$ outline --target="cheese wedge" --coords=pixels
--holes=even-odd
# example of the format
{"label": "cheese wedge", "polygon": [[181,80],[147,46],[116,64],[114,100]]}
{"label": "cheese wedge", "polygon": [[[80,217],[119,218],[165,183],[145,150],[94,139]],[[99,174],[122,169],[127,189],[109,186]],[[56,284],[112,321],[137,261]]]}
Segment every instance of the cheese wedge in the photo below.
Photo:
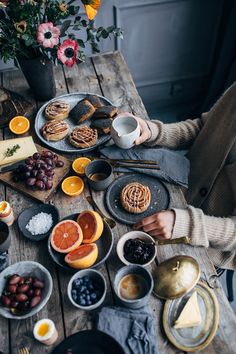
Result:
{"label": "cheese wedge", "polygon": [[185,305],[177,320],[175,322],[174,328],[178,329],[182,328],[193,327],[198,326],[201,322],[201,315],[198,303],[197,297],[197,293],[195,290]]}
{"label": "cheese wedge", "polygon": [[[35,145],[31,136],[28,137],[20,138],[19,138],[0,141],[0,166],[10,164],[24,159],[34,154],[37,150]],[[13,148],[13,146],[18,144],[20,147],[12,156],[6,157],[6,153],[8,148]]]}

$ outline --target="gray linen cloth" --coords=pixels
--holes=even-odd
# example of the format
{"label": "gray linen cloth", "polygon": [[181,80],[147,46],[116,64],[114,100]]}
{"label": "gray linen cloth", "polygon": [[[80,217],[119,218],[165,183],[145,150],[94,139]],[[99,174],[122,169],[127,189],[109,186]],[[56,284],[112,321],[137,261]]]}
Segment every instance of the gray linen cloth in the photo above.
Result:
{"label": "gray linen cloth", "polygon": [[157,354],[157,337],[156,339],[157,327],[156,321],[148,305],[141,308],[142,309],[135,310],[117,307],[103,307],[98,316],[98,320],[97,329],[102,331],[110,335],[116,339],[124,349],[126,354]]}
{"label": "gray linen cloth", "polygon": [[114,159],[133,159],[138,161],[141,160],[153,160],[157,162],[160,166],[160,170],[155,170],[136,168],[130,168],[116,167],[115,170],[117,172],[134,171],[147,174],[150,176],[157,177],[162,180],[170,183],[180,185],[186,187],[188,186],[188,177],[190,165],[189,161],[184,155],[185,151],[174,151],[163,148],[145,148],[135,147],[127,150],[121,149],[114,145],[100,148],[100,152],[103,157]]}

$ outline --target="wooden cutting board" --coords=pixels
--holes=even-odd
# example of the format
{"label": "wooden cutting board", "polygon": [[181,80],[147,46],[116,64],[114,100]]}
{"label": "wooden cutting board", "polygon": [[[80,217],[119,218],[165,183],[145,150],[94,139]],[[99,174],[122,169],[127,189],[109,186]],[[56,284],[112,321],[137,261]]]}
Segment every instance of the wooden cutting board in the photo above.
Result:
{"label": "wooden cutting board", "polygon": [[[48,201],[55,192],[57,187],[70,170],[71,165],[71,161],[66,158],[62,156],[57,154],[60,160],[64,161],[64,166],[60,168],[55,168],[54,171],[55,172],[53,180],[53,185],[52,189],[48,190],[41,191],[39,190],[34,191],[29,187],[26,186],[24,182],[20,182],[16,183],[12,180],[12,171],[4,172],[5,173],[0,173],[0,179],[3,183],[19,192],[20,192],[29,197],[31,197],[39,201],[44,203]],[[40,153],[44,150],[50,150],[39,145],[35,144],[39,153]]]}

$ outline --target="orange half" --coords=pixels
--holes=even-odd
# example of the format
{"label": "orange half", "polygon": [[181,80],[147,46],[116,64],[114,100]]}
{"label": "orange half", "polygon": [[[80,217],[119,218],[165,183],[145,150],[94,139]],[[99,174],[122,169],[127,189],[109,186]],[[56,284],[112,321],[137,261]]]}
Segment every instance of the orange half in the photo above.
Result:
{"label": "orange half", "polygon": [[84,188],[84,183],[82,179],[80,177],[76,176],[72,176],[65,178],[64,181],[63,180],[61,187],[64,193],[70,196],[77,196],[82,193],[82,192]]}
{"label": "orange half", "polygon": [[98,255],[98,248],[96,244],[95,243],[91,243],[91,244],[82,245],[73,251],[69,253],[65,256],[65,261],[70,267],[78,269],[84,269],[90,267],[96,262]]}
{"label": "orange half", "polygon": [[28,119],[26,117],[22,116],[17,116],[12,119],[11,120],[9,124],[9,128],[11,132],[18,135],[26,133],[29,129],[30,127],[30,123]]}
{"label": "orange half", "polygon": [[91,161],[89,158],[83,157],[79,157],[81,158],[78,158],[73,161],[72,168],[74,171],[75,172],[79,174],[80,175],[84,175],[85,171],[85,169],[87,166]]}
{"label": "orange half", "polygon": [[58,252],[63,253],[67,253],[72,251],[78,247],[79,247],[82,242],[83,238],[83,234],[81,229],[77,222],[76,222],[72,220],[66,220],[59,222],[53,229],[51,235],[50,241],[53,248]]}

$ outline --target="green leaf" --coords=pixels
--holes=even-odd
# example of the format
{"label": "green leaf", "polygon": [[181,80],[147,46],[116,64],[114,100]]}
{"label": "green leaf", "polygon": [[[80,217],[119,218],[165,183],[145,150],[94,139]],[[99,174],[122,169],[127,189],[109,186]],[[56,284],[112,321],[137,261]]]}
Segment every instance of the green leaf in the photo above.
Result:
{"label": "green leaf", "polygon": [[65,36],[65,32],[67,31],[71,24],[71,20],[65,20],[62,25],[61,30],[61,36]]}
{"label": "green leaf", "polygon": [[80,47],[85,48],[85,45],[83,40],[81,39],[77,39],[77,41]]}

